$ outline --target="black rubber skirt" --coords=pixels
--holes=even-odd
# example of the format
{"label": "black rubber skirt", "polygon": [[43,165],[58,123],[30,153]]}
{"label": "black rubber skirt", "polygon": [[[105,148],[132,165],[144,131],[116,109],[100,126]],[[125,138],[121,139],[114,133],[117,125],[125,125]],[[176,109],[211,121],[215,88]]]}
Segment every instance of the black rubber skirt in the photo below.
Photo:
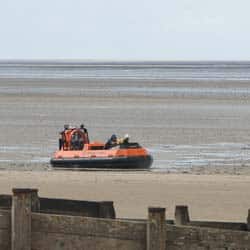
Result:
{"label": "black rubber skirt", "polygon": [[148,169],[152,165],[153,159],[151,155],[147,155],[147,156],[134,157],[130,157],[108,158],[64,158],[56,159],[52,158],[50,162],[53,168],[84,168],[88,169],[92,168],[101,169],[135,169]]}

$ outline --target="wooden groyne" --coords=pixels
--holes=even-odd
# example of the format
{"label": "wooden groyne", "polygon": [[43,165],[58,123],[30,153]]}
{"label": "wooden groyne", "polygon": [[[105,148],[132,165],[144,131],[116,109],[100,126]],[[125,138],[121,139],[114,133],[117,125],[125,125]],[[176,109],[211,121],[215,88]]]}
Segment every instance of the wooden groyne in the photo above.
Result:
{"label": "wooden groyne", "polygon": [[175,220],[166,220],[165,208],[152,207],[148,209],[148,216],[147,220],[127,219],[119,219],[115,218],[115,211],[112,202],[93,202],[42,198],[38,196],[38,190],[34,189],[13,189],[13,195],[0,195],[0,250],[57,250],[61,249],[66,250],[72,249],[105,250],[113,250],[117,249],[126,250],[175,250],[179,249],[196,250],[205,250],[209,249],[222,250],[245,250],[250,249],[250,211],[246,222],[239,223],[208,221],[192,221],[189,215],[188,206],[176,206],[175,216]]}

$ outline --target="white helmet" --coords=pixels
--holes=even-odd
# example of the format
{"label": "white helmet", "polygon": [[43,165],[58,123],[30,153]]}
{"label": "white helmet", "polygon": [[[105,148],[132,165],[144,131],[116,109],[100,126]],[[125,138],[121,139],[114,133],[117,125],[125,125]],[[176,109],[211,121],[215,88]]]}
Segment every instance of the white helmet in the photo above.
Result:
{"label": "white helmet", "polygon": [[127,134],[125,134],[124,139],[128,139],[129,137],[129,135]]}

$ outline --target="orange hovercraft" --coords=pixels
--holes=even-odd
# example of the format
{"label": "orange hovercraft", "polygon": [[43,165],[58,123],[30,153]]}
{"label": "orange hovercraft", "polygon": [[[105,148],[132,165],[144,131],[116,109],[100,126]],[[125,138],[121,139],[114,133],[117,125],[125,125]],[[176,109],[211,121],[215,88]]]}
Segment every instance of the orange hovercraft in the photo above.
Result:
{"label": "orange hovercraft", "polygon": [[55,168],[95,168],[118,169],[147,169],[152,165],[153,159],[146,149],[140,146],[138,143],[130,142],[128,136],[123,139],[117,139],[114,134],[107,143],[95,142],[90,143],[87,129],[82,124],[79,129],[78,127],[71,128],[65,124],[64,129],[60,134],[59,143],[59,150],[56,151],[50,161],[52,166]]}

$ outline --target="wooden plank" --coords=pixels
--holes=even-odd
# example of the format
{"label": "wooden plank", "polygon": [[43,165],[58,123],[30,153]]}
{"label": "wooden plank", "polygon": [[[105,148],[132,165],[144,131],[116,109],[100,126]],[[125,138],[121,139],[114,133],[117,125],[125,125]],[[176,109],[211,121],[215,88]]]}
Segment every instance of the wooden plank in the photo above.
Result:
{"label": "wooden plank", "polygon": [[112,201],[105,201],[101,202],[91,201],[83,201],[77,200],[46,198],[40,198],[40,210],[45,213],[53,213],[74,215],[90,217],[111,218],[115,218],[115,212],[114,208],[113,203]]}
{"label": "wooden plank", "polygon": [[13,189],[12,203],[11,218],[11,244],[12,250],[31,250],[31,209],[35,210],[37,206],[37,189]]}
{"label": "wooden plank", "polygon": [[248,209],[247,223],[247,230],[250,231],[250,209]]}
{"label": "wooden plank", "polygon": [[222,229],[237,230],[246,231],[247,229],[247,224],[245,223],[229,222],[225,222],[207,221],[191,221],[186,225],[190,226],[201,227],[208,227]]}
{"label": "wooden plank", "polygon": [[197,249],[195,248],[200,247],[199,249],[215,249],[220,249],[218,248],[225,249],[250,249],[250,233],[245,231],[224,230],[220,229],[210,228],[205,228],[186,226],[182,226],[166,225],[166,240],[168,249]]}
{"label": "wooden plank", "polygon": [[166,227],[165,210],[165,208],[156,208],[152,207],[148,209],[148,215],[147,234],[147,250],[165,250],[166,248],[166,235],[165,231]]}
{"label": "wooden plank", "polygon": [[32,213],[32,228],[33,232],[56,233],[76,235],[87,236],[92,236],[108,238],[116,238],[128,240],[146,240],[146,223],[136,222],[131,222],[109,219],[104,219],[85,217],[74,216],[56,215],[40,214],[36,213]]}
{"label": "wooden plank", "polygon": [[113,203],[112,201],[102,201],[104,202],[99,202],[99,218],[106,218],[115,219],[116,217],[114,208]]}
{"label": "wooden plank", "polygon": [[[112,201],[104,201],[100,202],[94,201],[88,201],[72,200],[66,199],[44,198],[39,198],[39,204],[37,201],[38,210],[45,213],[66,214],[73,215],[92,217],[109,218],[115,218],[115,212],[114,207]],[[0,208],[11,209],[12,201],[12,195],[0,195]]]}
{"label": "wooden plank", "polygon": [[81,201],[75,200],[47,198],[40,198],[40,207],[41,211],[48,211],[50,210],[63,212],[64,211],[71,211],[77,213],[87,214],[88,213],[93,214],[97,217],[99,213],[99,205],[97,202]]}
{"label": "wooden plank", "polygon": [[12,201],[12,196],[10,195],[0,195],[0,207],[2,208],[6,208],[11,209]]}
{"label": "wooden plank", "polygon": [[10,229],[11,221],[11,212],[6,210],[0,210],[0,229]]}
{"label": "wooden plank", "polygon": [[83,249],[92,250],[134,250],[146,250],[146,244],[144,240],[128,240],[113,238],[96,237],[76,235],[66,234],[48,233],[44,233],[36,232],[32,234],[32,250],[85,250]]}
{"label": "wooden plank", "polygon": [[0,229],[0,249],[3,250],[10,250],[11,248],[11,237],[10,230],[2,229]]}
{"label": "wooden plank", "polygon": [[178,205],[177,207],[176,205],[175,212],[175,224],[178,225],[185,225],[189,223],[190,221],[188,209],[188,206]]}

